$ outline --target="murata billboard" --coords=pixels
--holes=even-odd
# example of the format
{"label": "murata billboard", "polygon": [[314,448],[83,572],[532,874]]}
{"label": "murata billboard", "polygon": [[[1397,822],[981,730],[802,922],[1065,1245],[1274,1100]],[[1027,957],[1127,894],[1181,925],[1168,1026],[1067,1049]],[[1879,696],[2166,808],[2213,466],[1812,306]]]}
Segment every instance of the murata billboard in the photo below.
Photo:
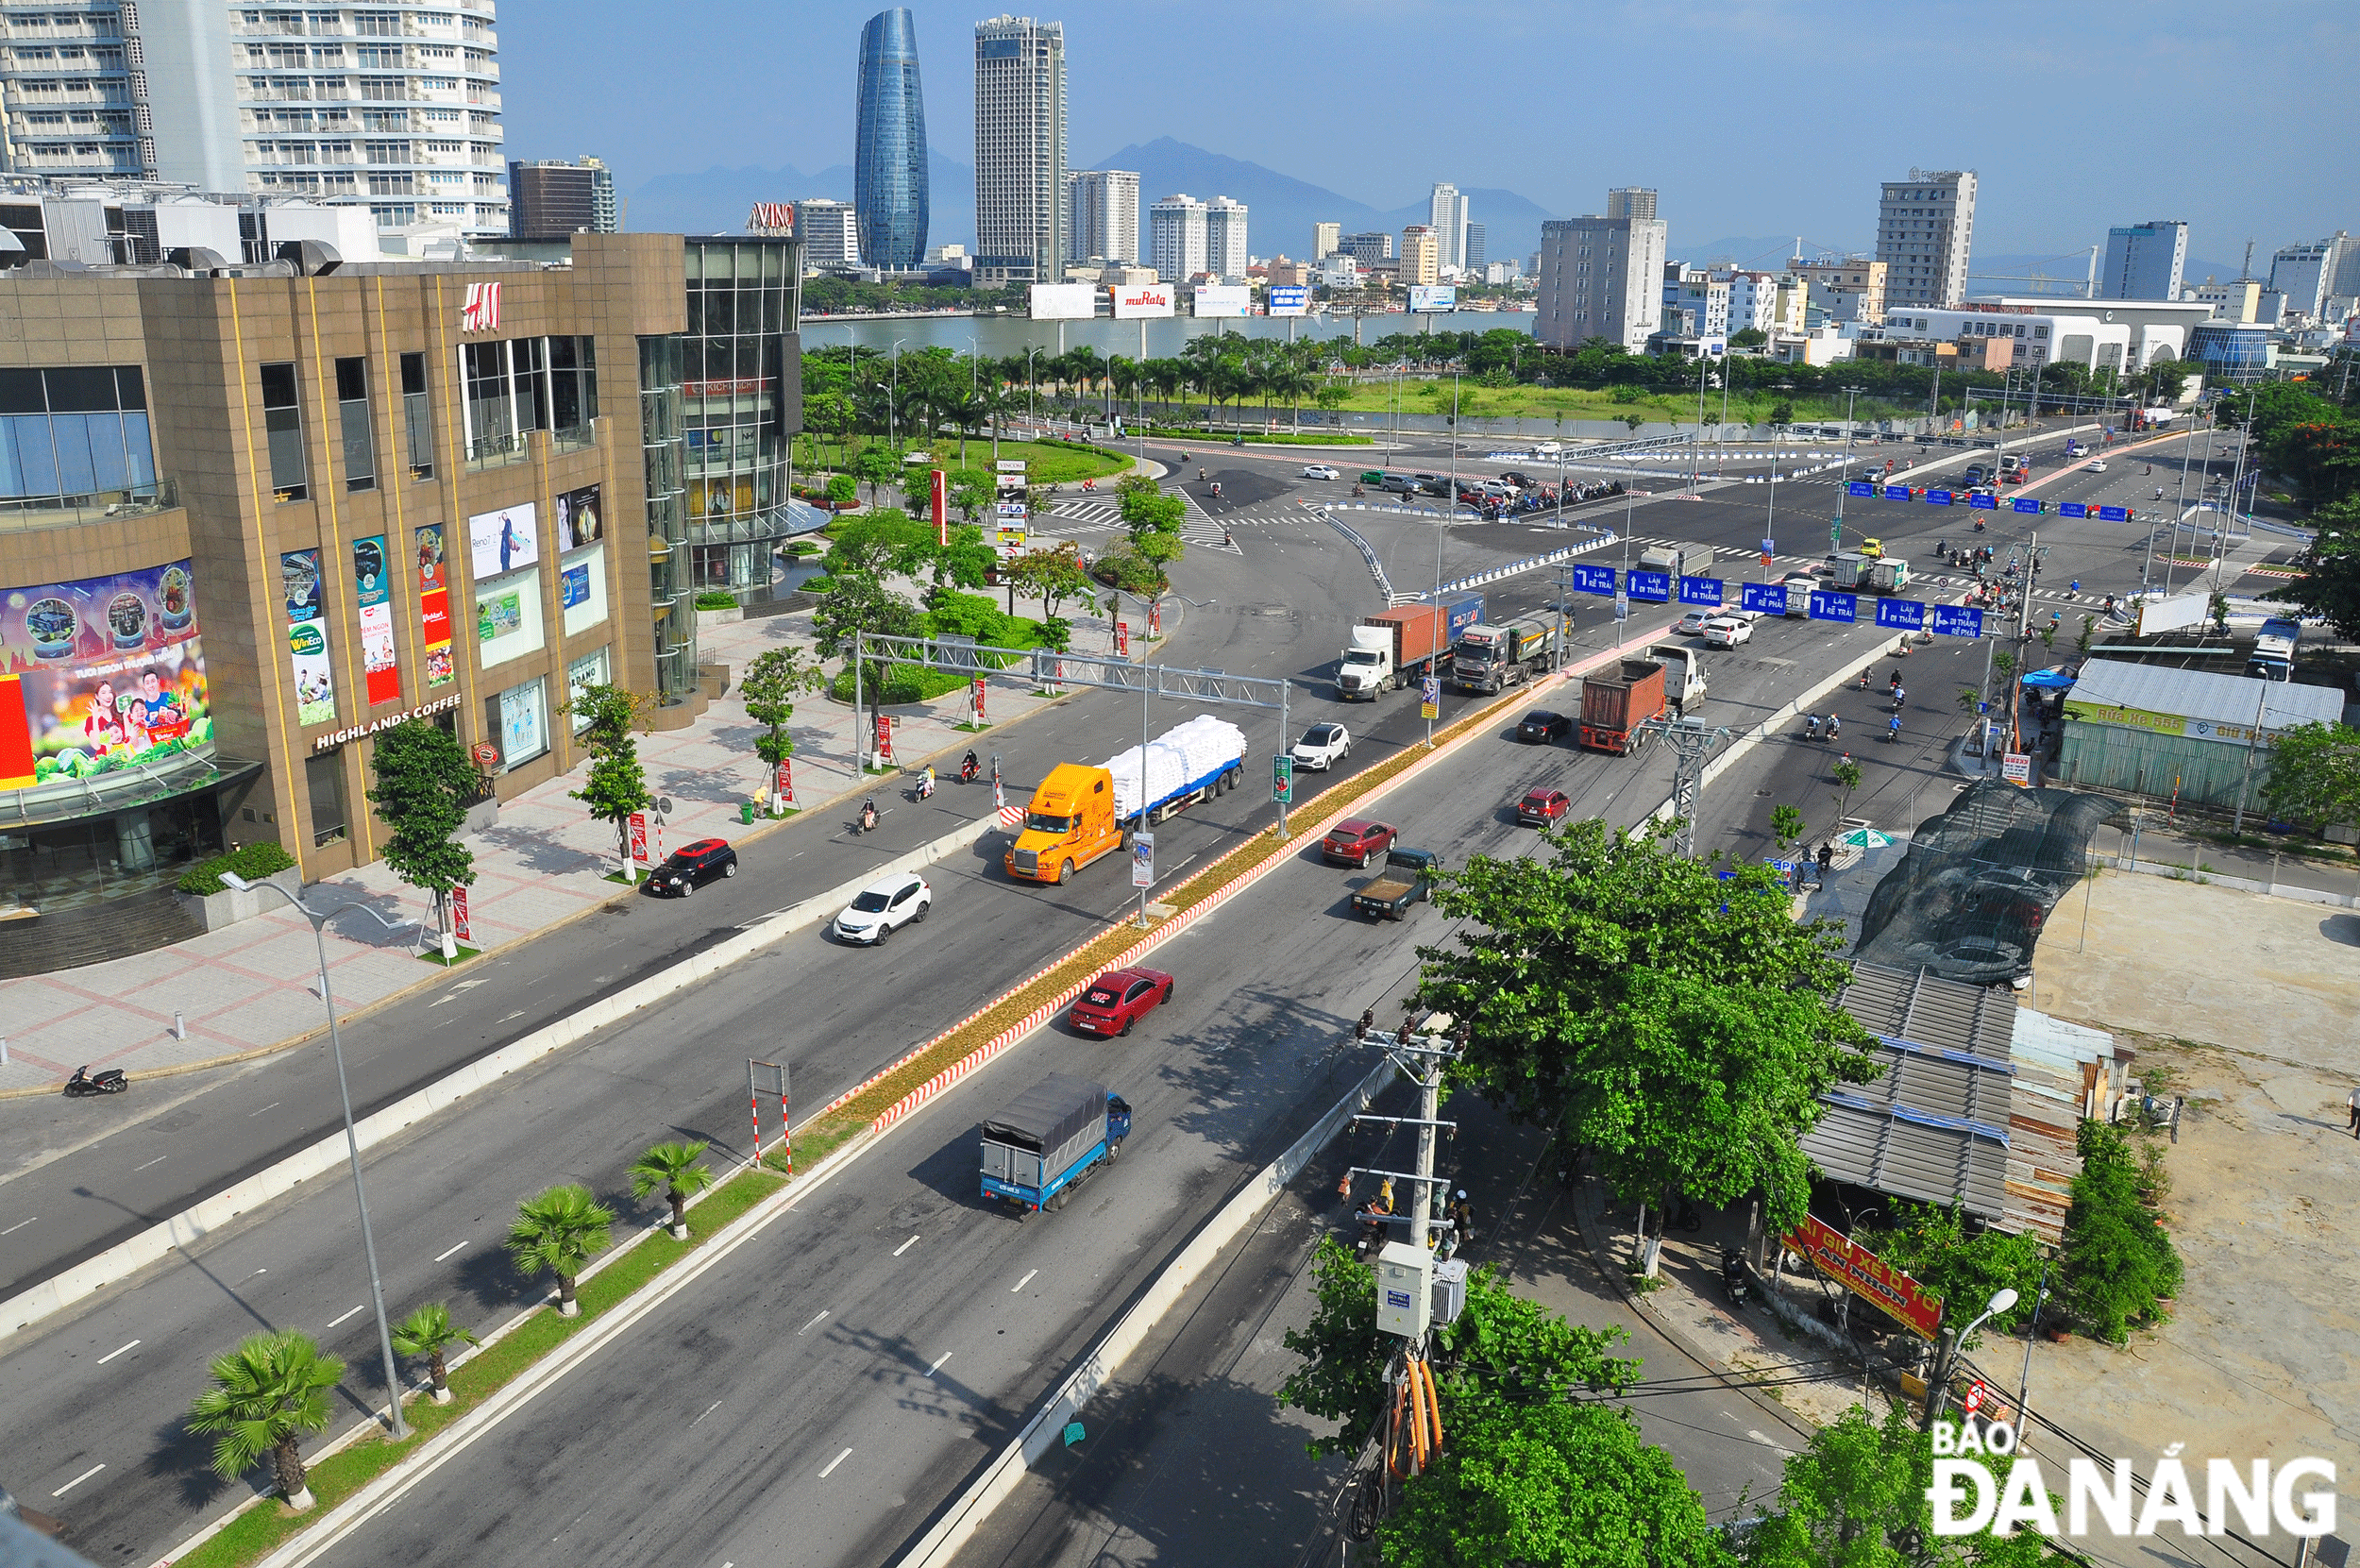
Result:
{"label": "murata billboard", "polygon": [[1223,317],[1243,317],[1251,314],[1251,289],[1244,285],[1205,285],[1194,290],[1192,299],[1192,314],[1198,318]]}
{"label": "murata billboard", "polygon": [[1154,284],[1114,285],[1114,316],[1119,320],[1174,316],[1174,292],[1170,285],[1158,282]]}
{"label": "murata billboard", "polygon": [[1033,284],[1030,289],[1030,314],[1034,320],[1087,319],[1095,316],[1098,286],[1090,282],[1053,284]]}

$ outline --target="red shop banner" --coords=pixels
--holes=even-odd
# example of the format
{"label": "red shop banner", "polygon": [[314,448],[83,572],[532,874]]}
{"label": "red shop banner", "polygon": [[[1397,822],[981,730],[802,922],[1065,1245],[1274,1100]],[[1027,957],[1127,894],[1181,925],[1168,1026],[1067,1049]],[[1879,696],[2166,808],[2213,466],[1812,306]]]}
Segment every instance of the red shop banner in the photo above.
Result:
{"label": "red shop banner", "polygon": [[1943,1307],[1917,1281],[1884,1263],[1864,1248],[1808,1214],[1796,1230],[1783,1239],[1787,1249],[1807,1256],[1825,1273],[1890,1314],[1917,1335],[1930,1340],[1935,1339]]}

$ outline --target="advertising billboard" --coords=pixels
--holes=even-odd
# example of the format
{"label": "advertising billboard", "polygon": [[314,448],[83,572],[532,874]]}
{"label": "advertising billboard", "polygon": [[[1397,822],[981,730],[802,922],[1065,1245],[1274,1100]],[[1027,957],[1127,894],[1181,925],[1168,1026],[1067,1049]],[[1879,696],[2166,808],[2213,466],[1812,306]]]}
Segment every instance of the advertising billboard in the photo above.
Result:
{"label": "advertising billboard", "polygon": [[1408,291],[1408,310],[1413,312],[1446,312],[1456,308],[1456,285],[1412,285]]}
{"label": "advertising billboard", "polygon": [[2198,625],[2209,617],[2210,595],[2200,592],[2165,598],[2160,596],[2139,596],[2132,603],[2136,616],[2133,637],[2146,637]]}
{"label": "advertising billboard", "polygon": [[286,608],[290,658],[295,683],[298,723],[307,727],[334,721],[336,711],[332,672],[326,636],[320,549],[287,551],[280,555],[283,597]]}
{"label": "advertising billboard", "polygon": [[447,577],[445,559],[444,524],[435,523],[419,526],[414,531],[421,624],[421,658],[427,688],[448,684],[455,677]]}
{"label": "advertising billboard", "polygon": [[1294,285],[1272,285],[1266,289],[1265,299],[1267,313],[1273,317],[1305,315],[1309,312],[1310,291],[1307,286]]}
{"label": "advertising billboard", "polygon": [[212,735],[191,563],[181,561],[120,574],[11,589],[0,595],[0,701],[9,705],[0,721],[0,787],[22,787],[60,778],[85,778],[204,746]]}
{"label": "advertising billboard", "polygon": [[1192,296],[1192,313],[1196,318],[1242,317],[1251,314],[1251,289],[1244,285],[1205,285],[1194,289]]}
{"label": "advertising billboard", "polygon": [[1030,313],[1033,320],[1088,319],[1095,315],[1099,285],[1086,282],[1075,283],[1034,284],[1030,286]]}
{"label": "advertising billboard", "polygon": [[528,502],[473,515],[468,520],[471,573],[478,582],[532,565],[539,560],[536,504]]}
{"label": "advertising billboard", "polygon": [[390,565],[385,536],[376,535],[354,539],[351,547],[366,700],[370,707],[400,700],[400,687],[393,614],[390,599]]}
{"label": "advertising billboard", "polygon": [[597,544],[603,536],[600,486],[594,484],[559,495],[555,499],[554,517],[558,546],[562,553]]}
{"label": "advertising billboard", "polygon": [[1157,282],[1149,284],[1121,284],[1113,287],[1113,312],[1116,319],[1165,318],[1175,315],[1173,289],[1168,284]]}

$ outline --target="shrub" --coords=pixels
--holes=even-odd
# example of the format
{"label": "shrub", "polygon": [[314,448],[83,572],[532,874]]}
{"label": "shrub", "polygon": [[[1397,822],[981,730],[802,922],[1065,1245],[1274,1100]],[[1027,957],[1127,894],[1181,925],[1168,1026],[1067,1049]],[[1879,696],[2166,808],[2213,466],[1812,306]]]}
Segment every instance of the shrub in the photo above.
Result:
{"label": "shrub", "polygon": [[1127,541],[1114,546],[1089,565],[1090,575],[1098,581],[1138,595],[1151,595],[1167,591],[1170,585],[1168,578],[1159,568],[1139,555]]}
{"label": "shrub", "polygon": [[246,846],[195,865],[182,873],[177,885],[179,891],[204,897],[226,890],[220,873],[229,871],[252,883],[296,866],[295,860],[277,841],[263,841]]}
{"label": "shrub", "polygon": [[2063,1292],[2065,1303],[2087,1331],[2115,1344],[2126,1343],[2131,1326],[2149,1324],[2162,1315],[2161,1299],[2178,1294],[2183,1279],[2183,1265],[2159,1220],[2140,1202],[2143,1172],[2123,1131],[2103,1123],[2084,1121],[2076,1138],[2084,1168],[2074,1180],[2063,1237]]}
{"label": "shrub", "polygon": [[1985,1228],[1969,1233],[1960,1206],[1947,1209],[1897,1202],[1893,1206],[1896,1228],[1872,1235],[1866,1242],[1877,1256],[1915,1279],[1946,1303],[1949,1321],[1973,1318],[2002,1287],[2017,1290],[2018,1305],[1991,1318],[1992,1331],[2010,1335],[2032,1316],[2042,1266],[2039,1239],[2030,1232],[2012,1235]]}
{"label": "shrub", "polygon": [[726,590],[707,589],[699,591],[695,596],[694,607],[699,610],[725,610],[736,607],[737,602],[733,594]]}
{"label": "shrub", "polygon": [[823,573],[813,576],[802,584],[802,591],[817,594],[824,594],[832,591],[836,584],[833,576]]}

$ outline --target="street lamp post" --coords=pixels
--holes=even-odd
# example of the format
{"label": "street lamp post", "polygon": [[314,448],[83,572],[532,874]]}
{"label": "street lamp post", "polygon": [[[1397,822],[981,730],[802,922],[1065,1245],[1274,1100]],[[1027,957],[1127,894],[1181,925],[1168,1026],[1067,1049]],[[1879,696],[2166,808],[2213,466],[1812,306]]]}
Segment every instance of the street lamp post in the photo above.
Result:
{"label": "street lamp post", "polygon": [[[238,890],[271,890],[278,892],[312,927],[318,953],[321,997],[327,1009],[332,1052],[336,1066],[345,1127],[388,1393],[390,1437],[397,1442],[410,1436],[399,1404],[400,1386],[390,1339],[390,1328],[366,1202],[348,1085],[324,940],[325,922],[344,910],[315,911],[277,883],[251,883],[233,872],[220,872],[222,882]],[[396,925],[373,910],[366,911],[389,927]]]}
{"label": "street lamp post", "polygon": [[1937,1353],[1934,1378],[1930,1380],[1922,1429],[1930,1430],[1947,1403],[1948,1377],[1960,1345],[1972,1339],[1976,1331],[1988,1319],[2014,1307],[2019,1298],[2017,1290],[2011,1287],[2002,1289],[1990,1297],[1985,1310],[1971,1322],[1963,1332],[1945,1335]]}
{"label": "street lamp post", "polygon": [[888,397],[888,443],[898,450],[898,430],[896,422],[896,402],[898,398],[898,350],[907,339],[895,339],[892,344],[892,363]]}

